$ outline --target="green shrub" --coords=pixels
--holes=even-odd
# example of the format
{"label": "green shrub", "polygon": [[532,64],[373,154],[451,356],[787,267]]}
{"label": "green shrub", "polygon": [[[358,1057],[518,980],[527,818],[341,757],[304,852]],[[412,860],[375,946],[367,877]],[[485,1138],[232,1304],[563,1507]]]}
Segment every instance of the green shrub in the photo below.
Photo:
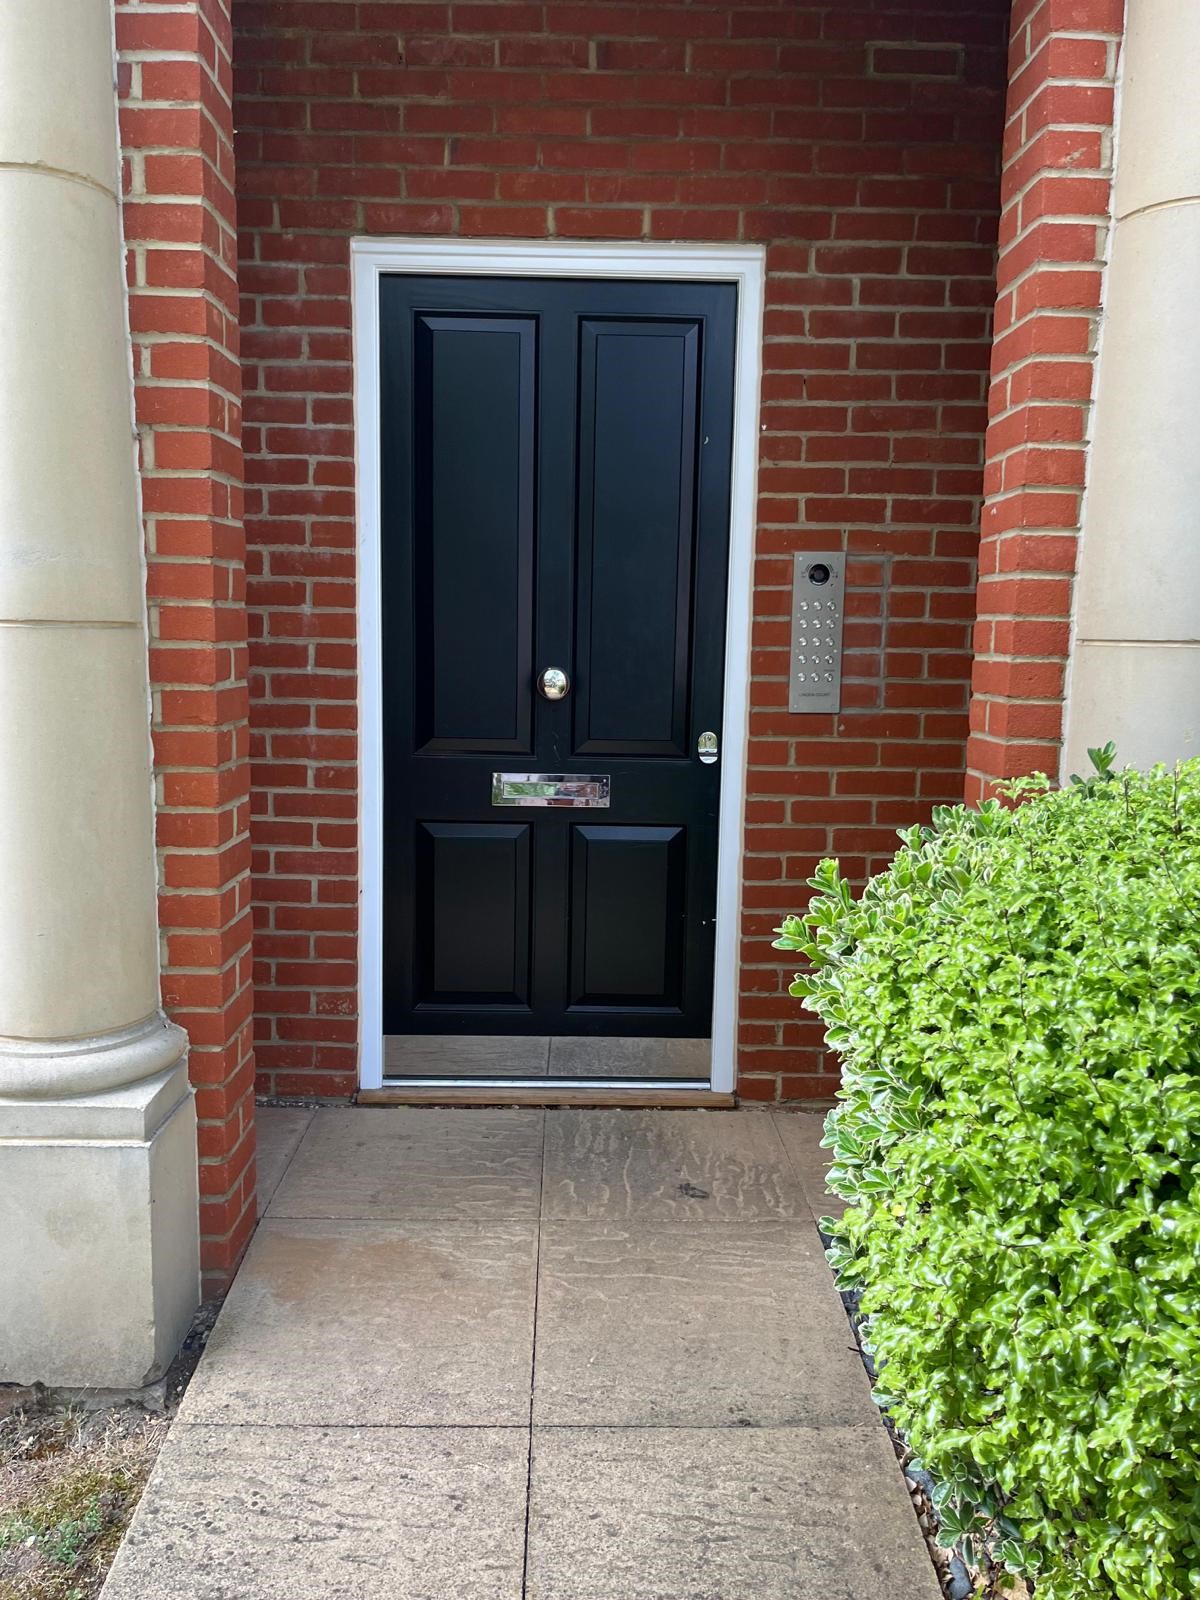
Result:
{"label": "green shrub", "polygon": [[842,1222],[826,1222],[842,1287],[861,1288],[866,1337],[879,1369],[880,1400],[938,1483],[943,1535],[1035,1579],[1038,1600],[1193,1600],[1200,1582],[1200,760],[1174,771],[1132,772],[1059,791],[1025,783],[1020,806],[940,809],[931,828],[908,830],[894,862],[855,899],[834,861],[821,863],[807,914],[784,923],[778,946],[802,951],[811,965],[791,988],[823,1020],[844,1064],[844,1085],[825,1137],[835,1154],[831,1187],[851,1203]]}

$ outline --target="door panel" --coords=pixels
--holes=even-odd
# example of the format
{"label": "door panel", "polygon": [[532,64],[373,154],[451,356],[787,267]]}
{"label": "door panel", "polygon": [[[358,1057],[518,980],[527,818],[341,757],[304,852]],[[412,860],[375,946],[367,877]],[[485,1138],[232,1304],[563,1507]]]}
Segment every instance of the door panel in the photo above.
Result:
{"label": "door panel", "polygon": [[580,682],[576,710],[576,747],[580,752],[685,755],[689,683],[700,333],[698,324],[614,321],[586,320],[581,329],[579,419],[579,544],[576,628]]}
{"label": "door panel", "polygon": [[[384,1033],[395,1036],[511,1035],[618,1039],[702,1039],[710,1033],[719,769],[696,760],[698,734],[721,729],[736,290],[731,285],[385,276],[380,287],[384,770]],[[493,806],[493,772],[606,774],[612,798],[604,811]],[[537,693],[538,673],[553,665],[569,673],[571,692],[556,702]]]}
{"label": "door panel", "polygon": [[417,749],[528,752],[531,744],[531,706],[527,688],[531,665],[534,557],[535,325],[531,319],[425,315],[414,319],[414,677]]}
{"label": "door panel", "polygon": [[528,1008],[530,992],[530,911],[531,885],[530,830],[527,824],[420,822],[416,830],[417,917],[426,934],[419,947],[417,1005],[437,1007],[483,1004]]}
{"label": "door panel", "polygon": [[579,825],[573,828],[570,939],[571,1008],[653,1007],[679,1014],[682,1008],[682,977],[685,928],[685,831],[677,827]]}

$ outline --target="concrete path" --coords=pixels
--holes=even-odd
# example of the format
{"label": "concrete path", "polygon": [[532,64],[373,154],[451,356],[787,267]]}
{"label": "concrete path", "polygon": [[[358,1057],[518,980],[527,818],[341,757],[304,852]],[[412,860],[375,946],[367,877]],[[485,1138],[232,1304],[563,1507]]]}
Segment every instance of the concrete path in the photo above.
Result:
{"label": "concrete path", "polygon": [[812,1216],[825,1208],[818,1117],[796,1112],[345,1109],[263,1113],[263,1188],[271,1200],[103,1593],[108,1600],[761,1600],[938,1600],[939,1589],[820,1248]]}

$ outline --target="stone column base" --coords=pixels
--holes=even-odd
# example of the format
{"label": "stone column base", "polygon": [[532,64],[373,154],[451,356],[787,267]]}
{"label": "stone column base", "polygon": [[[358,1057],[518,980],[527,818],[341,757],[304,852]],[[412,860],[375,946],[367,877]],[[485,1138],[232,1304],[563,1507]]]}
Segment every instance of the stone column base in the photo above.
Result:
{"label": "stone column base", "polygon": [[198,1190],[195,1109],[184,1058],[153,1078],[106,1092],[56,1100],[0,1098],[0,1382],[41,1383],[54,1387],[136,1388],[161,1376],[177,1353],[199,1302]]}

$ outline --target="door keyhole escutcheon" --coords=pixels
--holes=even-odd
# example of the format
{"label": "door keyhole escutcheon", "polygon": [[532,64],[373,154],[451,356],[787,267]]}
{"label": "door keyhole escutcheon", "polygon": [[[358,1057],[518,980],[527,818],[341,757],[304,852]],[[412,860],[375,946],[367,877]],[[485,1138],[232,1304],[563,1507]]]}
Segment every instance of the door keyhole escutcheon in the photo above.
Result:
{"label": "door keyhole escutcheon", "polygon": [[717,734],[711,731],[705,731],[700,734],[697,741],[697,752],[700,762],[707,765],[714,764],[718,759],[719,751]]}
{"label": "door keyhole escutcheon", "polygon": [[569,691],[570,681],[566,671],[556,667],[548,667],[541,672],[537,680],[537,688],[544,698],[550,701],[557,701],[563,699]]}

